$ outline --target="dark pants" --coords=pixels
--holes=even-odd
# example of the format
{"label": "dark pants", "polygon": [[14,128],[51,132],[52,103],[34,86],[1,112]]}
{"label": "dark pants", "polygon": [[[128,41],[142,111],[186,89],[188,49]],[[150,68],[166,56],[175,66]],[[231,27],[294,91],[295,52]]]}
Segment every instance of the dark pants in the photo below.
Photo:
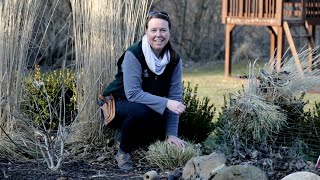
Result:
{"label": "dark pants", "polygon": [[162,115],[154,111],[147,106],[143,104],[130,102],[126,100],[122,99],[120,100],[116,100],[116,114],[115,119],[107,126],[115,129],[119,129],[121,133],[120,146],[121,150],[129,154],[131,151],[144,145],[148,145],[149,143],[153,142],[158,139],[163,140],[165,139],[166,130],[165,126],[166,124],[165,120]]}

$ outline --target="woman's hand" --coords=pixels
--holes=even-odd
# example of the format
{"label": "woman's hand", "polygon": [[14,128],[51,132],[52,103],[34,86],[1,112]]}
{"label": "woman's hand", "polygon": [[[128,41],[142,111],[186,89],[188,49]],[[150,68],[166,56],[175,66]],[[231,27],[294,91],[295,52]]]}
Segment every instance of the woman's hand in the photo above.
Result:
{"label": "woman's hand", "polygon": [[180,102],[175,100],[171,100],[169,99],[167,103],[167,108],[171,111],[177,114],[181,114],[185,111],[186,107],[184,104]]}
{"label": "woman's hand", "polygon": [[166,141],[167,143],[176,145],[178,147],[183,148],[185,147],[187,143],[179,138],[175,136],[171,135],[168,135]]}

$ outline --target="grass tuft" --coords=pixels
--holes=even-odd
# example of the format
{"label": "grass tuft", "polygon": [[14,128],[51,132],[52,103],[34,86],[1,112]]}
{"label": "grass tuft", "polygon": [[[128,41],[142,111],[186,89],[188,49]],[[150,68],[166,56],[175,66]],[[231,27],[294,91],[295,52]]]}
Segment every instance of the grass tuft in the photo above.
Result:
{"label": "grass tuft", "polygon": [[153,144],[150,145],[147,152],[146,153],[146,159],[151,163],[149,164],[154,165],[162,169],[173,170],[180,167],[184,166],[186,162],[196,155],[196,151],[193,145],[192,144],[188,144],[185,148],[180,148],[174,145],[169,144],[165,142],[162,142],[158,141]]}

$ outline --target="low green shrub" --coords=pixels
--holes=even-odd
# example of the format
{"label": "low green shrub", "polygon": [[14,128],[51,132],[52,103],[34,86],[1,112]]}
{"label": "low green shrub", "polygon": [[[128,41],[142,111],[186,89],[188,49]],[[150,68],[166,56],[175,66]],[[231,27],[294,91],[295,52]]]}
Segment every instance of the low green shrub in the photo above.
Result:
{"label": "low green shrub", "polygon": [[320,103],[315,102],[315,106],[314,106],[311,111],[310,109],[304,113],[304,118],[298,122],[292,123],[292,124],[296,125],[296,131],[300,132],[299,137],[295,137],[298,138],[302,140],[307,144],[307,148],[304,149],[304,152],[308,160],[318,158],[320,151],[319,147],[320,139],[318,135],[320,131]]}
{"label": "low green shrub", "polygon": [[186,106],[186,111],[180,116],[179,129],[179,136],[182,136],[185,140],[191,141],[195,143],[199,143],[203,141],[212,133],[215,128],[213,120],[214,114],[216,110],[213,104],[210,104],[210,100],[208,97],[204,97],[201,102],[197,96],[198,84],[192,89],[189,81],[186,87],[183,82],[183,100]]}
{"label": "low green shrub", "polygon": [[313,121],[316,127],[319,128],[320,128],[320,102],[315,102],[315,105],[311,111],[309,108],[309,111],[305,112],[305,116],[309,121]]}
{"label": "low green shrub", "polygon": [[25,100],[21,104],[21,108],[24,113],[30,118],[35,121],[38,125],[45,126],[45,128],[53,128],[54,129],[58,127],[59,121],[65,120],[66,123],[69,123],[75,114],[76,110],[77,91],[76,91],[74,74],[67,68],[65,72],[55,70],[45,73],[41,73],[41,70],[39,66],[35,66],[34,73],[26,77],[24,81],[24,88]]}

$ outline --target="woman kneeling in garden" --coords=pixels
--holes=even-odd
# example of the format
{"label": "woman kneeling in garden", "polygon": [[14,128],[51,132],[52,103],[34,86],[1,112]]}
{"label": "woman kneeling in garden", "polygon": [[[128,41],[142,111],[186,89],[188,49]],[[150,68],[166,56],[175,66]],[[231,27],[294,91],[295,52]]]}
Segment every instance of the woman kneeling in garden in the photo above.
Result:
{"label": "woman kneeling in garden", "polygon": [[184,147],[185,142],[177,137],[179,119],[179,115],[185,111],[186,107],[182,102],[182,61],[173,49],[169,40],[170,36],[171,24],[168,14],[164,12],[150,12],[147,16],[145,24],[145,34],[140,42],[136,43],[129,47],[121,58],[117,61],[118,72],[115,78],[103,92],[103,96],[108,96],[112,94],[115,100],[116,112],[115,118],[106,126],[119,130],[121,135],[119,139],[120,145],[117,153],[115,157],[119,168],[127,170],[131,169],[133,164],[129,153],[140,146],[152,137],[153,140],[159,138],[164,140],[179,147]]}

